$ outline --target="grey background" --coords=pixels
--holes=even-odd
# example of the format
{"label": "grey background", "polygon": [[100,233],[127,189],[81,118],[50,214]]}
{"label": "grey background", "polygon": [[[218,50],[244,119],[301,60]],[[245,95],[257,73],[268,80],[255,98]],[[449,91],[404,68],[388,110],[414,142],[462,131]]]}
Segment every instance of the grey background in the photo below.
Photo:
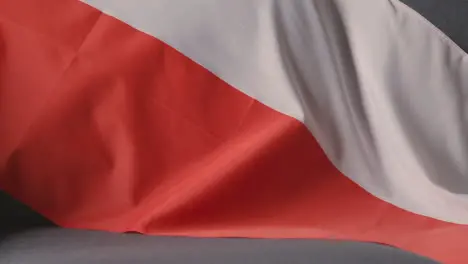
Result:
{"label": "grey background", "polygon": [[468,52],[468,0],[399,0],[402,2],[413,8],[445,33],[449,37],[463,49]]}

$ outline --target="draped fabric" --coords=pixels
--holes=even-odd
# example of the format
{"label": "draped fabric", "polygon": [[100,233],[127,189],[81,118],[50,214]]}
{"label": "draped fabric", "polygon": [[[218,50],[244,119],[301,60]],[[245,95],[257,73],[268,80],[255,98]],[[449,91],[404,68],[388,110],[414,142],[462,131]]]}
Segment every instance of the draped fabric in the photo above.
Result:
{"label": "draped fabric", "polygon": [[226,0],[175,1],[73,0],[0,0],[0,188],[61,226],[119,232],[134,231],[152,235],[175,235],[208,237],[327,238],[376,242],[392,245],[448,263],[466,263],[468,256],[465,243],[468,232],[467,166],[465,100],[468,84],[468,62],[466,53],[433,25],[407,6],[395,0],[336,0],[332,1]]}

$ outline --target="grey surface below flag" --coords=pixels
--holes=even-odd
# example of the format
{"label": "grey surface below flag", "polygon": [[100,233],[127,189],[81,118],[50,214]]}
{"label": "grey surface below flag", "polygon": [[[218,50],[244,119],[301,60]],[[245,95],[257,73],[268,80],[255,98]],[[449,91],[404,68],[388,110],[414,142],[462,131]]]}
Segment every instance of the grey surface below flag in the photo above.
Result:
{"label": "grey surface below flag", "polygon": [[144,264],[154,263],[163,264],[204,263],[245,264],[273,264],[277,263],[306,264],[316,263],[323,264],[334,264],[343,263],[350,264],[371,263],[388,264],[392,263],[407,264],[430,264],[435,262],[392,247],[368,243],[343,242],[312,240],[295,240],[247,239],[206,239],[145,236],[133,234],[119,234],[52,228],[23,232],[6,238],[0,245],[0,264],[60,264],[64,263],[73,264],[117,264],[121,263]]}

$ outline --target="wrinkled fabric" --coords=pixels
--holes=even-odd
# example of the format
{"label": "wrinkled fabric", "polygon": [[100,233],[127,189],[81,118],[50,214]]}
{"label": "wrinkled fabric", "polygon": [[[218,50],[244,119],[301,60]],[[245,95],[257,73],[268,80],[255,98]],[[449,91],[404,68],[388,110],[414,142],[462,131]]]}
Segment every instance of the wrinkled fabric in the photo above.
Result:
{"label": "wrinkled fabric", "polygon": [[227,1],[209,0],[181,4],[177,1],[143,1],[136,5],[123,0],[87,0],[86,2],[166,42],[205,67],[236,88],[274,109],[302,121],[315,136],[327,155],[338,169],[372,194],[409,211],[447,221],[468,224],[468,168],[465,163],[468,151],[464,98],[468,88],[468,63],[466,53],[421,16],[397,0],[282,1],[278,0],[242,1]]}
{"label": "wrinkled fabric", "polygon": [[[114,1],[112,6],[98,7],[107,12],[149,10],[138,14],[138,20],[171,32],[172,41],[164,35],[148,35],[120,21],[132,22],[121,17],[117,19],[76,0],[12,1],[0,1],[0,187],[4,190],[61,226],[122,232],[135,231],[147,234],[214,237],[317,238],[349,239],[390,244],[448,263],[465,263],[468,258],[464,244],[468,230],[466,226],[453,224],[405,211],[370,194],[366,190],[403,208],[452,222],[464,222],[464,195],[452,185],[464,180],[458,173],[434,182],[415,159],[421,145],[401,150],[406,139],[399,128],[412,129],[413,111],[403,117],[392,106],[406,106],[405,101],[391,96],[418,92],[420,87],[428,87],[421,98],[454,99],[447,91],[464,90],[464,55],[417,14],[394,2],[358,0],[371,12],[365,14],[342,1],[283,2],[279,1],[238,2],[208,1],[198,9],[187,4],[174,12],[174,2],[141,2],[131,5],[126,1]],[[401,45],[393,53],[379,52],[380,48],[389,47],[384,40],[405,42],[411,49],[411,58],[428,49],[434,56],[423,56],[424,65],[399,55],[406,54]],[[193,51],[204,50],[201,40],[211,43],[204,63],[182,48],[191,47]],[[433,68],[427,78],[418,78],[392,71],[418,64],[413,73],[419,74]],[[456,105],[432,116],[434,121],[447,114],[449,123],[443,127],[455,125]],[[379,30],[382,25],[387,29],[401,29],[406,38],[396,38],[399,32],[384,36]],[[436,139],[445,139],[447,135],[437,129],[420,132],[422,141],[435,130]],[[295,42],[298,28],[313,35],[300,42]],[[446,90],[439,89],[440,80],[452,80]],[[425,86],[408,86],[408,81],[421,80]],[[303,57],[297,51],[314,43]],[[384,101],[370,107],[364,103],[375,99]],[[454,143],[463,138],[451,129]],[[380,114],[392,116],[391,123],[379,118]],[[330,19],[331,24],[311,23],[321,19]],[[444,151],[453,156],[456,149],[447,147]],[[416,44],[421,37],[431,44]],[[164,7],[164,16],[154,13]],[[283,34],[284,43],[279,43],[278,34]],[[214,8],[225,3],[229,9]],[[242,3],[251,8],[244,13]],[[383,72],[381,63],[390,68]],[[340,72],[346,79],[335,78]],[[220,28],[229,34],[218,34]],[[244,33],[253,38],[240,38]],[[273,54],[280,47],[286,50]]]}

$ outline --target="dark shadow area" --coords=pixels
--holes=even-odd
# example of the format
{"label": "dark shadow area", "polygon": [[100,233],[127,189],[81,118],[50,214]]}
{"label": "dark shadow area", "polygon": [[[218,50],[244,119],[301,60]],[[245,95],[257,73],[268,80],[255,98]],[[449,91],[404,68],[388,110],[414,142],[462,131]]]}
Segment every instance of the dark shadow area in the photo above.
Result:
{"label": "dark shadow area", "polygon": [[17,201],[3,191],[0,191],[0,240],[11,234],[32,228],[39,227],[49,227],[54,226],[54,224],[21,203]]}

